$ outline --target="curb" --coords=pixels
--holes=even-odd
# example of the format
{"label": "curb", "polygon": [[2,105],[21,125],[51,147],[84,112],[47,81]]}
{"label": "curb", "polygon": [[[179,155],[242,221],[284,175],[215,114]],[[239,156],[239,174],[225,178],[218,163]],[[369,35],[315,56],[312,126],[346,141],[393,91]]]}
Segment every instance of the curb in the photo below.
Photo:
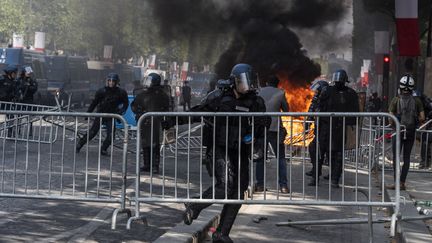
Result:
{"label": "curb", "polygon": [[[418,220],[414,221],[406,222],[402,221],[398,221],[396,228],[396,233],[395,238],[396,242],[409,243],[432,242],[432,236],[423,220]],[[400,208],[400,214],[410,217],[411,216],[419,216],[419,215],[412,199],[408,192],[404,191],[400,191],[400,195],[406,199],[406,203],[401,203]],[[394,191],[384,188],[384,197],[386,201],[391,201],[392,198],[394,198]],[[389,210],[390,214],[394,214],[393,208],[390,207]]]}
{"label": "curb", "polygon": [[223,205],[212,205],[202,211],[199,217],[190,225],[184,225],[183,221],[179,223],[157,239],[154,243],[170,243],[175,242],[190,243],[194,243],[203,242],[208,236],[208,232],[211,227],[216,227],[219,222],[220,217],[220,213],[222,209]]}

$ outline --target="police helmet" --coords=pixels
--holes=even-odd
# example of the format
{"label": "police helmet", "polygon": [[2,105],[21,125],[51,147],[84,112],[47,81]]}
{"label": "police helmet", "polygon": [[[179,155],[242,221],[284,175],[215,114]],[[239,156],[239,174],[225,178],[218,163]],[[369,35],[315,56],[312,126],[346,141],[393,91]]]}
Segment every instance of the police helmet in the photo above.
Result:
{"label": "police helmet", "polygon": [[315,92],[321,92],[323,88],[328,87],[329,85],[327,81],[323,80],[316,80],[314,81],[313,81],[310,87],[311,90]]}
{"label": "police helmet", "polygon": [[226,79],[220,79],[218,80],[216,85],[217,89],[224,91],[231,90],[234,85],[233,80],[229,79],[225,80]]}
{"label": "police helmet", "polygon": [[145,81],[144,80],[144,85],[148,87],[149,86],[157,86],[161,85],[161,76],[159,74],[155,73],[150,73],[147,77]]}
{"label": "police helmet", "polygon": [[337,70],[334,74],[333,72],[332,78],[332,82],[338,83],[336,82],[338,82],[342,84],[344,84],[350,81],[348,81],[348,76],[345,70],[341,69],[339,70]]}
{"label": "police helmet", "polygon": [[116,73],[109,73],[107,76],[107,81],[111,80],[115,82],[117,85],[120,81],[120,79],[118,74]]}
{"label": "police helmet", "polygon": [[33,69],[29,66],[23,66],[21,70],[21,74],[24,75],[24,74],[31,75],[33,73]]}
{"label": "police helmet", "polygon": [[399,88],[403,91],[413,91],[414,89],[415,82],[413,78],[409,75],[405,75],[400,79],[399,84]]}
{"label": "police helmet", "polygon": [[255,83],[255,79],[253,71],[251,66],[247,64],[237,64],[232,68],[230,79],[233,80],[235,89],[238,93],[243,94],[245,94],[253,88],[253,84]]}
{"label": "police helmet", "polygon": [[12,64],[8,65],[3,71],[7,74],[16,73],[18,72],[18,69],[16,65],[13,65]]}

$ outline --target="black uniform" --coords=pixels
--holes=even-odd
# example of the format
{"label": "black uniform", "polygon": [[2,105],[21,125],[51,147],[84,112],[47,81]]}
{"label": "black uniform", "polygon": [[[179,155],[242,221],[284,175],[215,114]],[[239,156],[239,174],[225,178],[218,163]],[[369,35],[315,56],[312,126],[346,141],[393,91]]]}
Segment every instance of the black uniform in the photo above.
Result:
{"label": "black uniform", "polygon": [[[319,108],[321,112],[359,112],[359,102],[357,93],[352,89],[342,84],[329,87],[321,92]],[[328,132],[329,135],[331,130],[331,161],[329,161],[332,170],[331,174],[332,184],[338,184],[342,171],[342,160],[343,136],[342,129],[344,129],[343,124],[343,117],[334,117],[330,125],[330,118],[324,118],[320,119],[320,125],[324,131],[320,132]],[[345,126],[356,124],[356,117],[345,117]]]}
{"label": "black uniform", "polygon": [[186,105],[188,108],[189,111],[191,107],[191,87],[187,85],[186,85],[182,87],[182,91],[183,105],[183,110],[186,111]]}
{"label": "black uniform", "polygon": [[7,76],[8,75],[4,75],[0,77],[0,101],[11,102],[15,100],[17,91],[17,85],[15,81]]}
{"label": "black uniform", "polygon": [[[423,132],[421,136],[421,161],[419,167],[422,168],[429,168],[431,164],[431,152],[432,136],[428,133]],[[422,101],[426,120],[428,120],[432,119],[432,100],[425,95],[424,94],[420,96],[420,100]],[[427,130],[432,130],[432,124],[430,124],[424,128]]]}
{"label": "black uniform", "polygon": [[[318,174],[318,178],[322,173],[322,166],[326,155],[328,160],[328,153],[329,149],[328,145],[329,137],[328,129],[323,129],[324,125],[323,127],[322,119],[314,118],[314,133],[315,134],[314,138],[310,144],[308,148],[312,165],[312,168],[310,174],[314,179],[308,184],[312,186],[316,185],[316,177]],[[320,94],[325,91],[328,87],[324,87],[320,92],[315,94],[313,98],[310,106],[308,112],[321,112],[320,107]],[[316,152],[318,147],[318,153]]]}
{"label": "black uniform", "polygon": [[[208,124],[212,124],[211,129],[205,129],[210,136],[202,135],[210,139],[202,142],[209,146],[213,146],[215,158],[215,177],[216,181],[215,188],[211,186],[207,190],[203,192],[202,198],[209,199],[213,198],[213,190],[215,190],[214,198],[218,199],[222,199],[226,197],[230,199],[243,199],[245,190],[247,189],[249,180],[249,160],[251,145],[243,140],[239,141],[239,132],[242,139],[252,134],[251,117],[241,117],[241,126],[239,129],[239,117],[229,117],[228,122],[225,117],[217,117],[215,122],[212,118],[207,120]],[[210,112],[266,112],[265,101],[254,92],[249,92],[236,98],[232,90],[226,91],[217,90],[208,94],[201,104],[192,108],[191,111]],[[223,235],[228,235],[240,208],[242,204],[225,204],[221,216],[220,223],[216,231]],[[257,140],[264,135],[264,128],[270,126],[271,118],[267,117],[254,117],[254,135]],[[192,219],[196,219],[201,211],[212,204],[204,204],[194,203],[187,205],[188,210],[191,210]],[[216,129],[215,144],[213,144],[213,129]],[[238,178],[240,175],[240,187],[238,184]],[[226,138],[226,133],[228,127],[228,138]],[[239,164],[239,154],[241,168],[238,168]],[[226,153],[229,157],[226,161]],[[227,191],[227,196],[225,193],[225,188]],[[241,144],[239,152],[239,143]]]}
{"label": "black uniform", "polygon": [[[17,85],[15,81],[8,76],[6,75],[2,75],[4,76],[0,76],[0,101],[7,102],[15,102],[17,97]],[[0,106],[0,110],[11,110],[15,108],[10,104],[7,104],[1,103]]]}
{"label": "black uniform", "polygon": [[23,77],[19,79],[18,84],[18,92],[20,96],[20,102],[28,104],[32,104],[33,102],[33,97],[36,92],[37,92],[38,88],[38,86],[37,81],[30,77]]}
{"label": "black uniform", "polygon": [[165,92],[169,98],[169,110],[172,111],[174,110],[174,98],[171,96],[172,92],[171,86],[167,84],[166,84],[162,86]]}
{"label": "black uniform", "polygon": [[[148,171],[151,165],[154,173],[158,173],[160,157],[160,135],[161,127],[160,129],[161,117],[153,117],[153,125],[150,117],[143,121],[141,128],[141,137],[143,153],[144,166],[141,170]],[[169,111],[169,96],[165,92],[163,86],[157,85],[155,86],[151,86],[143,92],[138,94],[130,106],[132,110],[136,115],[137,122],[141,115],[147,112],[160,112]],[[151,160],[151,150],[153,150],[153,161],[150,166]],[[152,132],[153,130],[153,141],[151,138]]]}
{"label": "black uniform", "polygon": [[[128,97],[126,91],[118,87],[105,87],[98,90],[95,95],[94,99],[89,107],[87,112],[92,112],[96,107],[97,113],[102,113],[123,114],[127,109],[129,104]],[[102,118],[102,124],[106,126],[107,132],[105,140],[103,142],[101,149],[102,153],[106,152],[107,148],[111,145],[111,136],[115,127],[112,124],[112,119],[106,118]],[[94,138],[99,131],[100,127],[100,118],[96,118],[93,123],[89,131],[88,138],[89,141]],[[77,153],[81,148],[87,141],[87,133],[78,141],[77,148]]]}

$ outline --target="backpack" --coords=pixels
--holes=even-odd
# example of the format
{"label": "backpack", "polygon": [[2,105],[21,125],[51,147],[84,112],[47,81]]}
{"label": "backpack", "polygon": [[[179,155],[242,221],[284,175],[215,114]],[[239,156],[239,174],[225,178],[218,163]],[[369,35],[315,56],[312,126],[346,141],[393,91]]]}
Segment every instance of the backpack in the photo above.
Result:
{"label": "backpack", "polygon": [[409,96],[405,98],[398,97],[397,102],[397,116],[401,124],[402,125],[406,126],[407,129],[415,129],[419,123],[418,118],[418,110],[417,110],[415,98],[413,96]]}

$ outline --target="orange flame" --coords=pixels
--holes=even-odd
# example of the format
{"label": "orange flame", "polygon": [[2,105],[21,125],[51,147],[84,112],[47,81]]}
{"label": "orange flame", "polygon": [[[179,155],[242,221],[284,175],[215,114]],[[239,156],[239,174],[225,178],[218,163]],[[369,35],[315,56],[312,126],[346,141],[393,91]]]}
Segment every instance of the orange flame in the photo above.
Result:
{"label": "orange flame", "polygon": [[[290,112],[307,112],[312,100],[314,92],[307,87],[301,86],[291,82],[289,80],[285,80],[279,83],[279,88],[285,89],[285,96],[290,108]],[[311,141],[313,137],[312,131],[304,135],[304,117],[282,117],[283,125],[287,131],[287,136],[285,140],[285,144],[290,144],[299,146],[308,145]]]}

